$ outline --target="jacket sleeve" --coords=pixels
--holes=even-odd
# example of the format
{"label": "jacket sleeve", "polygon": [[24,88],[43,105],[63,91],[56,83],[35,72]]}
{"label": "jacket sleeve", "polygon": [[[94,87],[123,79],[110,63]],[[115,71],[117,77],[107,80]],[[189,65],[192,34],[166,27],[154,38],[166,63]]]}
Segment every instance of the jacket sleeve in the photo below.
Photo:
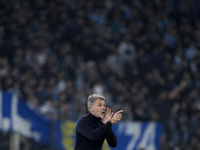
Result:
{"label": "jacket sleeve", "polygon": [[76,127],[76,132],[89,139],[90,140],[96,140],[100,139],[107,136],[106,135],[109,131],[110,133],[110,131],[112,124],[109,122],[108,122],[102,126],[96,129],[93,129],[86,119],[82,119],[84,120],[79,120]]}
{"label": "jacket sleeve", "polygon": [[117,146],[117,139],[112,129],[113,128],[110,128],[106,135],[106,138],[107,142],[111,148],[112,146],[113,148]]}

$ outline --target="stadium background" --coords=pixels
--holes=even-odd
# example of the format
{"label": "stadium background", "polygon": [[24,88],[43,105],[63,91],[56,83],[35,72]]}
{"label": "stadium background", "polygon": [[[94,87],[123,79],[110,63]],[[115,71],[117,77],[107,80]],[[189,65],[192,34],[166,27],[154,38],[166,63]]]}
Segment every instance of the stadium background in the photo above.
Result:
{"label": "stadium background", "polygon": [[[107,98],[109,106],[115,111],[122,107],[125,111],[123,121],[158,121],[163,123],[165,131],[161,142],[162,150],[181,149],[181,150],[200,149],[200,144],[198,140],[200,136],[200,58],[199,50],[200,46],[200,0],[150,0],[104,0],[100,1],[66,0],[0,0],[0,90],[16,93],[34,110],[53,120],[68,120],[75,121],[87,112],[85,103],[89,94],[94,93],[102,94]],[[21,144],[22,150],[47,149],[22,136]],[[0,150],[8,150],[10,133],[0,132]]]}

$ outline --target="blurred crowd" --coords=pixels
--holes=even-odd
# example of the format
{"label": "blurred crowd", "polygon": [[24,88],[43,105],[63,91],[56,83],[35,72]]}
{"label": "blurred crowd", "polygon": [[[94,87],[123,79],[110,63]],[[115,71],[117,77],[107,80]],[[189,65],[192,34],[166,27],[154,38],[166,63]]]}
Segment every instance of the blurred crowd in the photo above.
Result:
{"label": "blurred crowd", "polygon": [[21,98],[26,101],[30,108],[45,115],[53,120],[70,120],[75,121],[81,116],[87,114],[86,102],[89,95],[93,93],[103,94],[107,100],[107,105],[116,111],[122,108],[124,110],[123,121],[158,121],[163,123],[166,134],[163,141],[162,150],[193,150],[200,149],[200,56],[200,0],[104,0],[100,1],[66,0],[0,0],[0,90],[18,93]]}

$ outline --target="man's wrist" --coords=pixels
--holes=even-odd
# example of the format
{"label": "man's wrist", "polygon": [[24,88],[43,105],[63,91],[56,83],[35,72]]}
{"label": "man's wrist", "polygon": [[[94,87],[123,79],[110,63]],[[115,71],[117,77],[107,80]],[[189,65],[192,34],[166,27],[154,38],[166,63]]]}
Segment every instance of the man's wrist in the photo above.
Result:
{"label": "man's wrist", "polygon": [[111,120],[109,121],[112,125],[112,127],[115,123],[114,124]]}

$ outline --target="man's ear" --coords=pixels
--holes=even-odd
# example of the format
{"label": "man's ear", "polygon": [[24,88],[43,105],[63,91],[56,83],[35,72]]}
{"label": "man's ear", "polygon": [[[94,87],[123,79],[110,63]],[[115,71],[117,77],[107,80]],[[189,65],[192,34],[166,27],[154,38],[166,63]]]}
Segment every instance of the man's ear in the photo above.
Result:
{"label": "man's ear", "polygon": [[92,106],[89,106],[89,112],[92,112]]}

